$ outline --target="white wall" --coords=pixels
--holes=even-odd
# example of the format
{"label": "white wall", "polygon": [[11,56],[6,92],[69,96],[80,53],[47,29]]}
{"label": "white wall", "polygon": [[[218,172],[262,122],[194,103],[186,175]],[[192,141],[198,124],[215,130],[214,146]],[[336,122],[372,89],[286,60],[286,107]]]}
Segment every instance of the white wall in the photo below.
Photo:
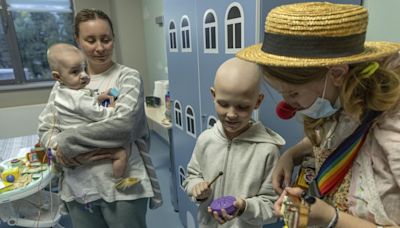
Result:
{"label": "white wall", "polygon": [[119,44],[116,48],[118,62],[133,68],[139,71],[144,82],[145,95],[151,93],[149,85],[147,70],[147,65],[145,44],[144,29],[142,11],[142,5],[140,0],[118,0],[116,1],[110,0],[111,12],[115,29],[116,38]]}
{"label": "white wall", "polygon": [[0,139],[5,138],[9,138],[19,136],[31,135],[37,133],[38,121],[38,117],[41,112],[44,108],[45,104],[41,104],[37,105],[28,105],[15,107],[5,108],[0,108]]}
{"label": "white wall", "polygon": [[154,91],[154,81],[159,80],[167,80],[168,78],[166,55],[166,46],[165,42],[164,29],[166,21],[162,27],[155,23],[155,18],[163,15],[163,0],[141,0],[142,3],[145,41],[145,46],[147,57],[147,69],[150,92],[148,95]]}
{"label": "white wall", "polygon": [[400,28],[399,24],[400,20],[400,0],[383,0],[385,1],[377,0],[364,0],[364,6],[368,9],[369,15],[369,22],[367,34],[367,40],[376,41],[391,41],[400,42]]}

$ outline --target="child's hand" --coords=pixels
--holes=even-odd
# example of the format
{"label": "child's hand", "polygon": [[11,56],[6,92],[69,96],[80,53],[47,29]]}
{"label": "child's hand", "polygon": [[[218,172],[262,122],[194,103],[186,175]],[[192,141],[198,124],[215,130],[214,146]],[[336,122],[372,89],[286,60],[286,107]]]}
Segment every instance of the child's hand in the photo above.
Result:
{"label": "child's hand", "polygon": [[234,205],[236,208],[236,210],[234,214],[233,215],[229,215],[226,211],[225,209],[221,209],[222,217],[218,215],[218,214],[215,210],[213,213],[211,207],[208,207],[208,213],[210,213],[213,218],[220,224],[223,224],[241,215],[245,209],[246,207],[246,202],[244,199],[240,198],[236,198],[236,202],[235,200]]}
{"label": "child's hand", "polygon": [[107,106],[110,107],[114,108],[115,106],[115,101],[114,97],[111,96],[110,100],[110,104]]}
{"label": "child's hand", "polygon": [[105,100],[106,100],[110,99],[111,102],[111,98],[113,101],[114,99],[114,98],[106,93],[104,92],[100,94],[99,94],[97,98],[98,102],[101,103]]}
{"label": "child's hand", "polygon": [[212,191],[211,188],[209,188],[208,184],[210,184],[206,181],[199,183],[193,187],[192,192],[192,196],[196,198],[197,200],[201,201],[206,199],[210,196]]}

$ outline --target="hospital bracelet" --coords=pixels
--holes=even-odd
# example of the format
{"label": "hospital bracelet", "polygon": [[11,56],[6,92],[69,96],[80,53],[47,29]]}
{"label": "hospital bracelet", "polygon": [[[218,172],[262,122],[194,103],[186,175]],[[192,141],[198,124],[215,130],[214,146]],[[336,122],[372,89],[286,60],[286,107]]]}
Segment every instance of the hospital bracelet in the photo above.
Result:
{"label": "hospital bracelet", "polygon": [[327,227],[328,228],[334,228],[336,225],[338,221],[339,215],[339,211],[336,207],[335,209],[335,214],[334,216],[329,223]]}

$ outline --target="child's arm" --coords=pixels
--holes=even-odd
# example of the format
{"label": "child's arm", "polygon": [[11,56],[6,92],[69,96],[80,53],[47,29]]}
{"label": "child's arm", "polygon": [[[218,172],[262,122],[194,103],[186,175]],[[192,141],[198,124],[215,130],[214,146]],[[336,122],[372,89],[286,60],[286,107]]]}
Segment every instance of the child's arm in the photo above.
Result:
{"label": "child's arm", "polygon": [[80,97],[76,98],[77,99],[77,103],[79,104],[76,110],[77,114],[85,117],[90,119],[94,122],[102,121],[103,120],[108,118],[109,117],[114,114],[114,108],[110,107],[104,107],[100,105],[99,105],[97,97],[93,97],[85,95],[81,95]]}
{"label": "child's arm", "polygon": [[187,176],[183,184],[185,191],[189,197],[191,197],[192,201],[196,202],[206,200],[211,194],[211,190],[208,186],[208,182],[204,179],[200,162],[202,151],[199,147],[199,140],[198,140],[194,149],[191,160],[189,162],[187,169]]}
{"label": "child's arm", "polygon": [[[261,186],[258,193],[254,197],[250,197],[245,199],[245,209],[240,213],[242,214],[237,218],[243,220],[247,223],[255,225],[261,225],[267,223],[275,222],[276,218],[274,215],[274,203],[278,198],[278,196],[274,190],[272,186],[272,171],[279,158],[279,150],[277,146],[274,145],[264,146],[265,151],[269,149],[270,153],[266,160],[265,168],[263,171],[266,175],[264,180],[260,180],[261,182]],[[251,167],[251,165],[248,166]]]}

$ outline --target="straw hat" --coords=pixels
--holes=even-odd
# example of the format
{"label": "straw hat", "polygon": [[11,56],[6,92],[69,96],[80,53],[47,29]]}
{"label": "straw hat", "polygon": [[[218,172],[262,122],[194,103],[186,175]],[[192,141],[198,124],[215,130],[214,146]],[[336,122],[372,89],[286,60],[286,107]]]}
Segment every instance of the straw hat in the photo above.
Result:
{"label": "straw hat", "polygon": [[365,41],[366,32],[368,21],[368,12],[364,7],[356,5],[344,4],[336,4],[325,2],[310,2],[308,3],[302,3],[285,5],[272,9],[266,18],[264,39],[263,43],[250,46],[241,50],[237,53],[237,57],[264,65],[284,67],[303,67],[326,66],[355,63],[378,59],[398,52],[400,48],[400,43],[390,42],[371,42]]}

